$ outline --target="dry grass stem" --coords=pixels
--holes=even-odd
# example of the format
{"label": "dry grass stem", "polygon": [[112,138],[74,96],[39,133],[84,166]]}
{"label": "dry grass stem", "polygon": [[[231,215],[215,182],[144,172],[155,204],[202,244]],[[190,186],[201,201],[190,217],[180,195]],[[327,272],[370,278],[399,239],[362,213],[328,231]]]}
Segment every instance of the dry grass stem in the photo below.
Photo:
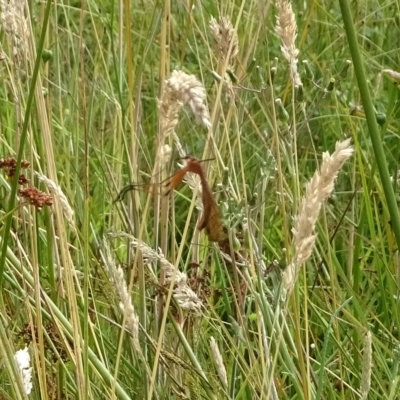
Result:
{"label": "dry grass stem", "polygon": [[276,20],[276,32],[281,39],[281,49],[284,56],[290,65],[291,78],[295,87],[303,86],[297,68],[299,50],[296,48],[297,26],[294,13],[290,1],[286,0],[277,0],[277,6],[278,12]]}
{"label": "dry grass stem", "polygon": [[26,2],[22,0],[0,0],[0,6],[1,10],[0,19],[2,28],[10,42],[11,42],[13,54],[17,60],[21,60],[21,57],[25,58],[28,52],[28,46],[29,30],[24,11]]}
{"label": "dry grass stem", "polygon": [[206,93],[203,84],[193,75],[189,75],[182,71],[174,70],[169,78],[165,83],[165,88],[161,99],[159,102],[159,107],[161,126],[161,130],[164,137],[169,136],[174,130],[178,122],[179,111],[184,105],[189,105],[197,121],[200,122],[208,128],[211,127],[211,123],[208,108],[206,104]]}
{"label": "dry grass stem", "polygon": [[[221,62],[224,63],[227,58],[229,59],[228,66],[232,66],[233,60],[237,55],[239,51],[238,38],[237,32],[233,26],[229,17],[220,17],[217,22],[216,18],[211,18],[209,25],[213,37],[216,45],[216,52]],[[229,51],[230,47],[231,49],[230,54]]]}
{"label": "dry grass stem", "polygon": [[35,171],[36,176],[59,201],[64,215],[67,221],[71,228],[71,229],[75,230],[75,225],[73,217],[74,212],[61,188],[53,181],[44,175],[39,173]]}
{"label": "dry grass stem", "polygon": [[103,241],[103,250],[102,255],[104,264],[107,266],[113,283],[115,287],[120,300],[119,307],[126,317],[126,326],[130,333],[131,333],[134,345],[137,351],[140,352],[139,337],[139,319],[135,312],[131,297],[128,291],[128,288],[124,277],[124,273],[121,267],[117,267],[111,254],[111,250],[106,240]]}
{"label": "dry grass stem", "polygon": [[372,335],[370,331],[368,331],[364,339],[364,346],[362,375],[361,378],[360,393],[361,395],[360,400],[365,400],[368,398],[368,394],[370,390],[371,382],[372,360]]}
{"label": "dry grass stem", "polygon": [[173,296],[177,303],[182,309],[189,310],[199,314],[204,307],[201,301],[193,290],[187,285],[187,275],[176,269],[174,265],[167,260],[161,250],[157,252],[146,244],[140,241],[133,236],[122,232],[109,234],[110,237],[115,238],[124,237],[129,239],[131,244],[140,251],[143,257],[143,263],[148,264],[155,262],[159,262],[165,273],[166,283],[170,283],[174,280]]}
{"label": "dry grass stem", "polygon": [[[260,310],[258,313],[258,319],[263,322],[260,324],[262,337],[263,347],[264,352],[265,356],[265,361],[268,369],[272,368],[271,367],[271,362],[270,349],[268,340],[269,340],[266,332],[265,323],[263,323],[264,319],[262,314]],[[279,399],[276,388],[274,380],[272,380],[270,384],[270,399],[273,400],[277,400]]]}
{"label": "dry grass stem", "polygon": [[323,153],[323,157],[321,170],[316,172],[311,180],[306,186],[306,192],[304,196],[299,214],[296,218],[293,230],[293,234],[294,238],[293,243],[295,254],[291,264],[287,267],[283,273],[283,280],[285,288],[290,291],[294,287],[300,268],[308,259],[311,255],[315,243],[316,237],[314,233],[315,226],[323,203],[331,194],[334,188],[334,183],[339,171],[345,162],[353,154],[353,149],[350,145],[350,138],[344,141],[336,143],[335,152],[331,155],[327,152]]}
{"label": "dry grass stem", "polygon": [[223,359],[220,352],[217,344],[213,336],[210,339],[210,344],[211,350],[217,370],[218,375],[220,380],[226,390],[228,387],[228,383],[226,370],[223,361]]}

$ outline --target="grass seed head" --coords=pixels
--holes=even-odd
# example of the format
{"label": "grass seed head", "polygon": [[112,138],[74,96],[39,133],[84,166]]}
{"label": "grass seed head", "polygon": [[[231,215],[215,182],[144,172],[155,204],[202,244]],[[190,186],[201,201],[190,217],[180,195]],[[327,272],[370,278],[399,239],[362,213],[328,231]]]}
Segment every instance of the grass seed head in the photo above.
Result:
{"label": "grass seed head", "polygon": [[128,290],[128,286],[126,282],[122,268],[116,265],[114,258],[111,253],[111,250],[107,240],[104,240],[102,254],[104,263],[108,269],[110,276],[120,300],[119,306],[121,310],[126,316],[126,325],[130,333],[131,333],[134,345],[137,351],[140,351],[139,338],[139,319],[134,309],[131,296]]}
{"label": "grass seed head", "polygon": [[229,388],[228,387],[228,384],[227,375],[224,363],[223,362],[223,358],[220,352],[217,344],[213,336],[210,339],[210,346],[214,360],[217,370],[218,376],[225,389]]}
{"label": "grass seed head", "polygon": [[[214,17],[209,22],[211,33],[214,39],[217,55],[221,62],[225,62],[225,60],[229,57],[228,66],[232,65],[234,59],[237,55],[239,51],[239,45],[238,36],[236,31],[232,24],[230,18],[226,16],[227,17],[220,17],[217,21]],[[231,47],[231,53],[228,52]]]}
{"label": "grass seed head", "polygon": [[19,190],[19,195],[23,198],[28,201],[28,203],[39,209],[39,210],[45,206],[45,205],[50,206],[53,204],[53,200],[51,196],[39,190],[35,187],[33,186],[29,186],[29,187],[22,189]]}
{"label": "grass seed head", "polygon": [[362,400],[367,400],[371,385],[372,360],[372,335],[370,331],[368,331],[364,339],[363,361],[362,366],[362,372],[360,388],[361,397],[359,398]]}
{"label": "grass seed head", "polygon": [[0,21],[1,25],[8,38],[12,44],[13,55],[19,60],[27,55],[28,51],[28,41],[30,34],[24,11],[25,5],[25,1],[21,0],[0,0],[0,10],[1,8]]}
{"label": "grass seed head", "polygon": [[382,72],[390,77],[394,80],[396,81],[400,81],[400,73],[396,71],[389,69],[383,69]]}
{"label": "grass seed head", "polygon": [[[0,160],[0,169],[4,170],[8,178],[12,178],[15,174],[17,165],[17,161],[15,158],[11,157],[6,157],[1,159]],[[23,160],[21,162],[21,168],[24,169],[28,168],[31,164],[27,161]]]}
{"label": "grass seed head", "polygon": [[297,36],[297,26],[294,13],[290,1],[286,0],[278,0],[276,4],[277,4],[278,13],[276,19],[276,32],[281,39],[281,49],[284,56],[290,65],[291,78],[295,87],[302,86],[302,83],[297,68],[299,50],[296,47],[295,43]]}
{"label": "grass seed head", "polygon": [[301,208],[299,213],[295,220],[293,231],[293,243],[295,254],[292,261],[283,272],[283,282],[287,290],[292,290],[296,281],[301,266],[308,260],[311,255],[315,242],[317,236],[314,232],[317,220],[323,203],[331,194],[334,188],[334,183],[341,168],[345,162],[353,154],[353,149],[350,145],[350,138],[341,142],[337,142],[335,152],[331,155],[327,152],[323,153],[323,159],[320,171],[316,171],[310,182],[306,186],[306,193],[302,200]]}
{"label": "grass seed head", "polygon": [[159,110],[163,134],[166,138],[173,132],[178,122],[178,117],[180,109],[185,105],[189,105],[195,117],[197,122],[200,122],[208,128],[211,127],[211,123],[208,108],[206,102],[206,92],[202,83],[193,75],[189,75],[182,71],[174,70],[169,78],[165,83],[164,91],[161,99],[159,102]]}

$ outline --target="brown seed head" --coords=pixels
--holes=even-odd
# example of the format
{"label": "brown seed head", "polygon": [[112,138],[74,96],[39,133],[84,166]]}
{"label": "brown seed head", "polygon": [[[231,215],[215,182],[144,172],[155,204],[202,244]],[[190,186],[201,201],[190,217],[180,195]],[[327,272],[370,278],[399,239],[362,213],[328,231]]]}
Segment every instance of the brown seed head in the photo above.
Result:
{"label": "brown seed head", "polygon": [[24,198],[32,205],[39,209],[46,205],[50,207],[53,203],[52,197],[46,193],[42,192],[35,187],[33,186],[29,186],[29,187],[22,189],[19,190],[19,195],[23,198]]}
{"label": "brown seed head", "polygon": [[[6,157],[1,159],[0,160],[0,169],[3,169],[8,177],[10,178],[14,176],[15,174],[17,163],[16,159],[12,157]],[[25,169],[29,167],[30,163],[28,161],[22,160],[21,163],[21,168]]]}

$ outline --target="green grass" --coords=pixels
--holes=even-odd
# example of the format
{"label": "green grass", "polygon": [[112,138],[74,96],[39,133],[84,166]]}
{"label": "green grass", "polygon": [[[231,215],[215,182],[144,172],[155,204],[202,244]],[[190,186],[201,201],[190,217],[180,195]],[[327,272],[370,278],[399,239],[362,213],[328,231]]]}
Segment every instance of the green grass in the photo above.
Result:
{"label": "green grass", "polygon": [[[400,240],[397,172],[399,168],[399,93],[397,84],[380,72],[385,68],[399,70],[399,5],[383,0],[361,4],[329,1],[292,3],[298,27],[299,71],[304,86],[301,99],[293,90],[288,63],[283,57],[275,30],[276,4],[259,2],[111,2],[103,0],[96,2],[29,2],[33,35],[27,41],[32,50],[13,56],[12,42],[4,30],[0,31],[4,60],[0,62],[0,156],[30,161],[30,168],[22,171],[39,190],[48,191],[33,172],[44,174],[59,185],[74,213],[70,224],[56,195],[52,194],[54,205],[39,210],[21,201],[16,180],[0,173],[0,294],[0,399],[26,399],[13,359],[15,352],[28,344],[32,360],[34,389],[28,398],[41,399],[358,399],[363,367],[364,335],[372,333],[372,366],[369,399],[398,399],[400,391],[399,295],[400,277],[398,247]],[[226,252],[236,249],[249,266],[233,265],[223,257],[222,249],[197,230],[196,194],[185,184],[168,197],[132,190],[120,204],[113,202],[122,188],[131,183],[147,183],[155,173],[156,153],[162,137],[157,103],[165,89],[164,82],[175,68],[196,76],[204,85],[213,126],[210,130],[198,124],[187,106],[180,114],[176,132],[185,151],[197,158],[214,158],[204,165],[230,239]],[[324,205],[316,229],[317,238],[313,254],[301,271],[293,294],[283,297],[280,271],[293,259],[292,230],[307,183],[320,166],[323,152],[333,153],[336,142],[351,138],[355,152],[340,171],[333,194]],[[160,262],[147,263],[123,234],[134,236],[154,250],[161,249],[167,260],[189,276],[187,282],[204,304],[199,316],[181,309],[172,295],[174,284],[164,278]],[[232,67],[243,89],[229,90],[213,73],[223,74],[226,65],[218,61],[208,21],[221,15],[229,16],[239,35],[239,53]],[[138,351],[119,306],[120,299],[104,256],[108,244],[115,265],[121,266],[140,322]],[[155,179],[162,180],[178,170],[179,153],[171,136],[164,140],[172,147],[172,157]],[[216,339],[227,374],[228,386],[221,384],[210,345],[211,336]],[[259,267],[277,265],[265,277]]]}

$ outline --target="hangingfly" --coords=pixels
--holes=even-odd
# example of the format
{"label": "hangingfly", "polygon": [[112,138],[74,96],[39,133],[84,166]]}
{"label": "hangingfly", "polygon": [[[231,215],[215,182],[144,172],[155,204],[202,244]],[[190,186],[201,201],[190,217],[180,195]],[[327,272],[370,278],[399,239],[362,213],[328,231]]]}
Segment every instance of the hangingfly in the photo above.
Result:
{"label": "hangingfly", "polygon": [[[209,160],[199,160],[191,156],[187,156],[183,158],[186,162],[185,166],[179,170],[173,175],[160,183],[161,187],[166,189],[165,195],[167,195],[176,188],[178,184],[182,181],[186,173],[189,172],[199,175],[202,187],[202,193],[203,213],[197,227],[200,232],[204,229],[210,241],[218,242],[225,238],[224,230],[218,207],[204,173],[201,163]],[[157,186],[152,184],[146,185],[136,185],[132,184],[123,188],[114,202],[122,201],[128,191],[145,187],[150,188]]]}

